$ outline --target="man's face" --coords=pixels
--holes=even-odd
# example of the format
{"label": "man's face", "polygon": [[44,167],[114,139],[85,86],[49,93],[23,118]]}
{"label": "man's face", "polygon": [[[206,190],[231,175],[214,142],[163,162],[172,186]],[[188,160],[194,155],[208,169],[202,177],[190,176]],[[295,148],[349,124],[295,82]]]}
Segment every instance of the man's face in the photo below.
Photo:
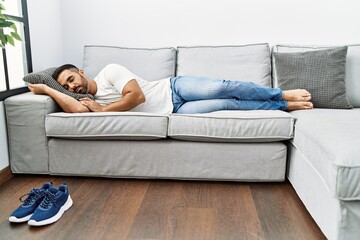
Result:
{"label": "man's face", "polygon": [[71,92],[79,93],[84,94],[88,93],[88,82],[86,78],[83,75],[76,71],[67,69],[60,73],[57,79],[58,82],[67,90]]}

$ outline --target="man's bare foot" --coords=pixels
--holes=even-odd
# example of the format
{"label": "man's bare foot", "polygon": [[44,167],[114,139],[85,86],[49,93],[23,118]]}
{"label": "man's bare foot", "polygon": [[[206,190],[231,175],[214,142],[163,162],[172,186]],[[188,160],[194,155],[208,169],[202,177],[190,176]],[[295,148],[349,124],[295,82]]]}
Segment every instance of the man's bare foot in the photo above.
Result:
{"label": "man's bare foot", "polygon": [[291,111],[292,110],[296,110],[311,109],[313,108],[313,104],[310,102],[302,102],[298,101],[300,102],[288,102],[288,105],[287,110]]}
{"label": "man's bare foot", "polygon": [[283,91],[283,100],[286,101],[310,101],[311,97],[311,95],[307,90],[303,89],[297,89],[293,90],[287,90]]}

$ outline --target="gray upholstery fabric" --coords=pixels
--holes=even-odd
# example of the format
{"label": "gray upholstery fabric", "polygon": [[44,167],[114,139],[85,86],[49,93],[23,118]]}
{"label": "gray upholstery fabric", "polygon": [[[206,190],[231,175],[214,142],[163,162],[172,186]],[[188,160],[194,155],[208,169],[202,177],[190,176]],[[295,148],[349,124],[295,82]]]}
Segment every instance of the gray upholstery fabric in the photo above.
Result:
{"label": "gray upholstery fabric", "polygon": [[313,163],[316,159],[310,161],[310,159],[304,156],[302,152],[292,145],[289,145],[288,159],[287,164],[287,177],[291,183],[297,194],[321,230],[328,239],[340,239],[347,240],[360,239],[359,227],[360,211],[360,201],[345,201],[334,198],[334,193],[330,191],[322,176],[319,173],[316,168],[313,167]]}
{"label": "gray upholstery fabric", "polygon": [[168,136],[172,138],[191,141],[216,142],[269,142],[280,141],[292,138],[293,134],[294,117],[288,113],[277,110],[273,111],[267,110],[257,110],[255,111],[221,111],[204,114],[171,114],[169,117],[169,125]]}
{"label": "gray upholstery fabric", "polygon": [[146,141],[98,141],[49,138],[49,149],[50,161],[49,166],[51,174],[70,175],[145,178],[165,178],[180,179],[248,181],[283,181],[285,176],[286,156],[286,145],[280,142],[272,143],[211,143],[180,141],[168,139],[164,140]]}
{"label": "gray upholstery fabric", "polygon": [[31,93],[26,93],[7,98],[4,102],[6,111],[10,160],[11,169],[15,173],[48,173],[48,163],[49,159],[48,154],[48,143],[45,131],[45,118],[46,114],[60,110],[57,104],[49,97],[45,95],[35,95]]}
{"label": "gray upholstery fabric", "polygon": [[114,63],[122,65],[135,74],[147,80],[157,80],[174,76],[175,72],[176,52],[175,48],[159,48],[155,49],[137,48],[128,48],[105,46],[99,46],[89,45],[84,47],[84,68],[85,74],[90,78],[94,78],[107,64]]}
{"label": "gray upholstery fabric", "polygon": [[346,80],[345,78],[347,94],[350,103],[355,107],[360,108],[360,66],[360,45],[354,45],[352,46],[348,46],[347,60],[346,69]]}
{"label": "gray upholstery fabric", "polygon": [[360,109],[346,110],[312,109],[314,110],[296,111],[291,112],[296,118],[294,138],[291,142],[310,162],[315,170],[321,177],[335,197],[342,200],[360,200],[360,166],[360,129],[359,125],[360,119]]}
{"label": "gray upholstery fabric", "polygon": [[24,81],[29,83],[36,84],[42,83],[60,92],[70,96],[78,100],[86,97],[94,100],[94,96],[90,94],[81,94],[68,91],[57,82],[52,76],[52,75],[56,69],[55,66],[54,68],[50,68],[46,69],[43,71],[32,73],[25,75],[23,78]]}
{"label": "gray upholstery fabric", "polygon": [[146,113],[128,112],[91,112],[89,113],[55,113],[49,114],[46,118],[46,133],[48,137],[74,138],[87,139],[111,139],[134,140],[149,140],[153,139],[166,138],[168,122],[168,117],[165,115],[158,115]]}
{"label": "gray upholstery fabric", "polygon": [[273,53],[275,64],[275,68],[278,86],[284,90],[303,88],[308,90],[312,96],[312,102],[316,108],[352,108],[352,106],[347,99],[345,82],[346,62],[347,46],[343,47],[314,51],[290,53]]}
{"label": "gray upholstery fabric", "polygon": [[177,65],[176,76],[203,76],[220,79],[238,80],[257,83],[258,84],[266,86],[271,86],[271,73],[270,50],[268,44],[264,43],[265,44],[256,44],[233,46],[208,46],[178,47]]}

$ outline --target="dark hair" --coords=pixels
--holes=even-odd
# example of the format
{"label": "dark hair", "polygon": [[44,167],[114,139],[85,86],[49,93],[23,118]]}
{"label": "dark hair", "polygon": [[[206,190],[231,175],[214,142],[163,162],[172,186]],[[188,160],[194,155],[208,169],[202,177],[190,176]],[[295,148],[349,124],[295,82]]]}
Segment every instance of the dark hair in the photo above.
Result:
{"label": "dark hair", "polygon": [[69,69],[70,70],[72,69],[78,71],[80,70],[74,65],[70,64],[65,64],[61,66],[56,69],[55,70],[53,74],[52,75],[52,76],[56,81],[58,77],[61,73],[62,72],[65,70]]}

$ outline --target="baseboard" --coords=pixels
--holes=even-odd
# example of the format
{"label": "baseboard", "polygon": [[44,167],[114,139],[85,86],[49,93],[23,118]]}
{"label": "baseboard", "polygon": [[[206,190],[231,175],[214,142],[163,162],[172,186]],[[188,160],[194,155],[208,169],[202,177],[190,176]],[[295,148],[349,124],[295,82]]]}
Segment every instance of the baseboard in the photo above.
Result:
{"label": "baseboard", "polygon": [[4,184],[6,182],[11,179],[14,175],[11,171],[10,166],[5,167],[4,169],[0,170],[0,185]]}

